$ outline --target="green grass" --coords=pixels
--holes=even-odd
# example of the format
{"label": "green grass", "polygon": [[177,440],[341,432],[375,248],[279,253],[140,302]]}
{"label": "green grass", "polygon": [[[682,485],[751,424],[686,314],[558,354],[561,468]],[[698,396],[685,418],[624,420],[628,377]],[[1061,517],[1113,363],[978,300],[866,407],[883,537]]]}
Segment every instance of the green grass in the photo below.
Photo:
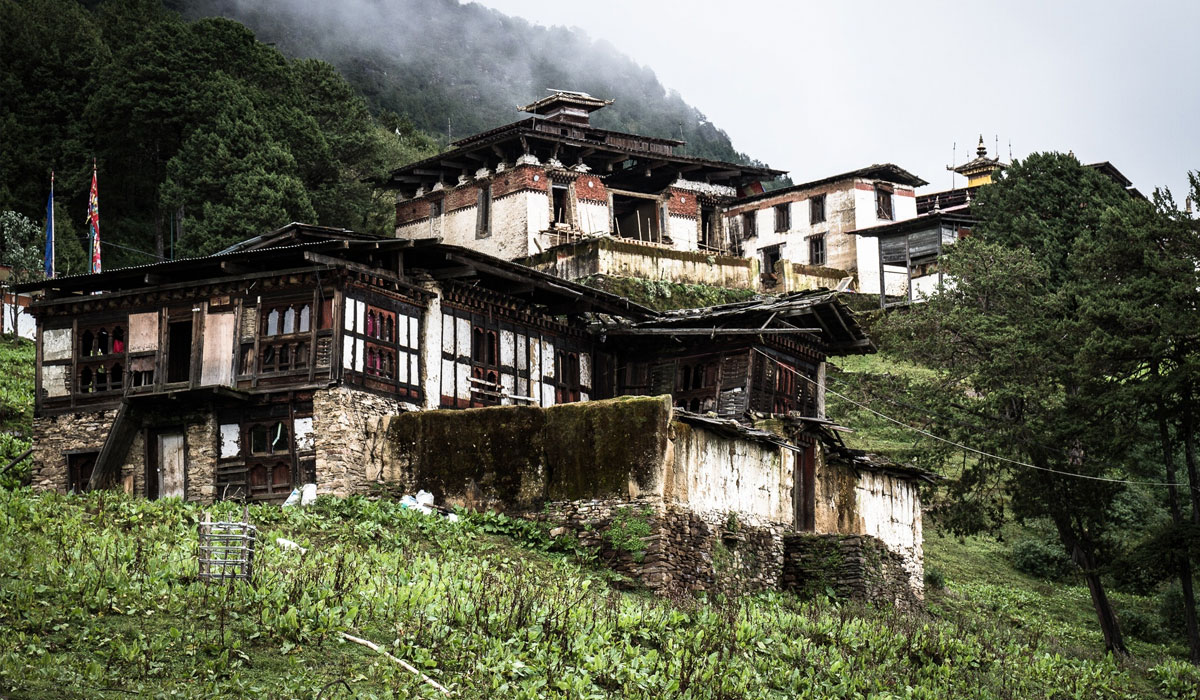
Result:
{"label": "green grass", "polygon": [[[928,369],[898,360],[881,353],[830,358],[827,374],[827,413],[835,422],[853,429],[853,433],[843,433],[842,436],[848,447],[876,452],[900,461],[910,461],[920,453],[920,436],[909,430],[858,406],[854,402],[871,407],[883,414],[902,420],[909,418],[903,407],[872,395],[868,390],[868,381],[881,377],[886,379],[895,378],[901,381],[929,378],[934,374]],[[844,395],[849,401],[836,394]]]}
{"label": "green grass", "polygon": [[[339,638],[343,630],[377,642],[466,698],[1160,698],[1187,668],[1158,664],[1125,664],[1094,653],[1067,655],[1061,643],[1016,624],[1001,609],[1020,600],[986,598],[971,580],[984,550],[930,555],[950,571],[948,594],[934,601],[932,615],[821,601],[803,602],[788,594],[765,594],[736,599],[667,599],[611,588],[607,575],[570,555],[553,553],[544,534],[494,515],[470,516],[455,524],[401,510],[394,502],[323,498],[306,510],[251,507],[251,518],[262,527],[255,581],[216,586],[196,580],[196,527],[202,508],[171,499],[149,502],[112,493],[66,496],[0,490],[0,694],[10,697],[439,697],[434,690],[387,659]],[[303,556],[273,544],[284,536],[310,549]],[[208,510],[225,518],[241,510],[227,503]],[[1181,692],[1197,692],[1196,677],[1186,677]]]}
{"label": "green grass", "polygon": [[[1104,646],[1087,587],[1078,582],[1047,581],[1023,574],[1012,567],[1009,543],[985,536],[961,538],[930,532],[925,540],[926,566],[941,569],[947,581],[946,592],[932,591],[928,600],[960,618],[979,616],[994,617],[1019,630],[1042,639],[1066,653],[1078,656],[1095,656]],[[1127,630],[1127,643],[1135,658],[1144,661],[1173,657],[1186,658],[1187,652],[1182,639],[1173,644],[1150,643],[1129,635]],[[1119,616],[1125,613],[1153,616],[1157,614],[1157,599],[1151,596],[1132,595],[1109,589],[1108,593]],[[1021,527],[1012,524],[1006,528],[1010,539],[1022,536]]]}
{"label": "green grass", "polygon": [[578,281],[582,284],[627,298],[636,303],[661,311],[706,307],[748,300],[757,295],[754,290],[728,288],[702,284],[681,283],[664,280],[650,280],[633,277],[621,277],[605,275],[594,275]]}
{"label": "green grass", "polygon": [[[0,335],[0,470],[30,447],[34,401],[34,367],[35,345],[31,341]],[[29,471],[29,462],[27,462],[0,476],[0,485],[17,485],[27,478]]]}

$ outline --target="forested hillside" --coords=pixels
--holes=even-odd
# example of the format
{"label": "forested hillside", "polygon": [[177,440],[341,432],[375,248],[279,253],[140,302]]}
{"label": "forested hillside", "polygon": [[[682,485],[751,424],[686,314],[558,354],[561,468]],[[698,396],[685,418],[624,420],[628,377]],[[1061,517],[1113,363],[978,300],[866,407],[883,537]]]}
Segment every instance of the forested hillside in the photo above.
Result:
{"label": "forested hillside", "polygon": [[313,60],[290,60],[237,22],[216,18],[187,22],[155,0],[115,0],[85,5],[67,0],[0,2],[0,210],[15,209],[41,224],[53,169],[55,173],[59,274],[85,272],[80,241],[94,158],[99,176],[100,225],[105,268],[212,252],[236,241],[294,220],[366,230],[385,230],[391,223],[390,197],[362,181],[436,150],[436,144],[394,113],[371,113],[365,100],[328,64]]}
{"label": "forested hillside", "polygon": [[316,3],[155,0],[5,0],[0,9],[0,208],[18,211],[40,226],[54,170],[59,274],[86,272],[83,222],[93,161],[98,171],[104,266],[108,268],[213,252],[230,243],[295,220],[373,232],[387,232],[391,221],[390,194],[372,187],[367,180],[445,147],[450,131],[457,139],[520,118],[514,107],[544,95],[546,87],[584,90],[617,100],[596,118],[601,127],[687,140],[685,154],[742,161],[726,134],[658,82],[653,71],[574,30],[540,28],[477,5],[445,0],[402,0],[398,2]]}
{"label": "forested hillside", "polygon": [[358,0],[330,3],[283,0],[165,0],[188,17],[225,16],[241,21],[289,55],[319,58],[335,65],[375,107],[408,115],[418,127],[445,140],[448,128],[456,139],[510,122],[520,117],[514,108],[545,95],[546,88],[578,90],[615,100],[615,104],[595,115],[595,124],[610,129],[686,140],[686,154],[730,161],[749,160],[734,149],[727,134],[659,82],[651,68],[638,65],[606,43],[595,41],[580,31],[563,27],[541,28],[474,3],[461,4],[456,0]]}

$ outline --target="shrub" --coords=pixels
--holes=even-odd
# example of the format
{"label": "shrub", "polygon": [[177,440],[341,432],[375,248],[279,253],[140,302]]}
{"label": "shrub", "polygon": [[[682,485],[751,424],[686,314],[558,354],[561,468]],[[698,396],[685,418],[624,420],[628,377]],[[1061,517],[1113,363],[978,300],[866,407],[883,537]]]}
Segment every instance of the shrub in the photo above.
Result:
{"label": "shrub", "polygon": [[1156,681],[1164,699],[1169,700],[1191,700],[1200,696],[1200,669],[1185,661],[1171,659],[1151,668],[1150,672]]}
{"label": "shrub", "polygon": [[1039,539],[1026,539],[1014,543],[1011,550],[1012,563],[1017,570],[1035,577],[1048,580],[1062,580],[1070,577],[1075,572],[1075,567],[1060,545]]}
{"label": "shrub", "polygon": [[1135,609],[1123,609],[1120,615],[1120,623],[1123,631],[1132,637],[1150,643],[1159,643],[1167,641],[1168,634],[1163,625],[1163,621],[1158,616],[1147,614]]}
{"label": "shrub", "polygon": [[944,572],[939,568],[934,566],[930,566],[926,568],[924,575],[924,582],[926,589],[940,591],[945,590],[945,577]]}
{"label": "shrub", "polygon": [[649,519],[653,512],[648,506],[640,512],[629,506],[623,506],[616,509],[610,525],[603,536],[614,550],[631,552],[634,560],[640,562],[644,557],[646,546],[644,538],[651,534],[651,527]]}
{"label": "shrub", "polygon": [[1158,608],[1162,629],[1170,635],[1181,637],[1186,634],[1185,602],[1180,584],[1176,581],[1167,586],[1159,595]]}

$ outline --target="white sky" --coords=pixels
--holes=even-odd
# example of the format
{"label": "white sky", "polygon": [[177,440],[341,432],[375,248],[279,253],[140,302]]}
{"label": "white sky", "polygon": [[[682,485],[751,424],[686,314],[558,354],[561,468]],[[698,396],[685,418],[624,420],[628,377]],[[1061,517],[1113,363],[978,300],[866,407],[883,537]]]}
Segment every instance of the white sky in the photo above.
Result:
{"label": "white sky", "polygon": [[1169,186],[1182,207],[1188,169],[1200,170],[1200,92],[1194,75],[1200,60],[1200,2],[1185,0],[1166,2],[1041,2],[1022,0],[988,3],[966,1],[844,2],[605,0],[596,4],[562,0],[481,0],[483,4],[541,25],[573,25],[654,70],[665,87],[676,90],[730,136],[736,149],[789,172],[797,183],[877,163],[894,162],[932,183],[925,191],[949,188],[953,144],[957,141],[957,163],[972,159],[981,132],[992,156],[997,134],[1002,158],[1022,157],[1035,150],[1073,151],[1083,162],[1110,161],[1149,196],[1155,186]]}

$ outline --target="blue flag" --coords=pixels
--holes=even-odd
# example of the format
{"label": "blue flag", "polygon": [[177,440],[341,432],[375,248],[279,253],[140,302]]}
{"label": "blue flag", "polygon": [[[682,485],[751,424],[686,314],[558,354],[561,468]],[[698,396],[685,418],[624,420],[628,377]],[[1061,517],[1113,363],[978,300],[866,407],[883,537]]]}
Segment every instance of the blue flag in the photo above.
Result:
{"label": "blue flag", "polygon": [[47,202],[46,217],[46,233],[45,252],[44,271],[46,279],[55,277],[55,257],[53,195],[53,173],[52,176],[50,194]]}

